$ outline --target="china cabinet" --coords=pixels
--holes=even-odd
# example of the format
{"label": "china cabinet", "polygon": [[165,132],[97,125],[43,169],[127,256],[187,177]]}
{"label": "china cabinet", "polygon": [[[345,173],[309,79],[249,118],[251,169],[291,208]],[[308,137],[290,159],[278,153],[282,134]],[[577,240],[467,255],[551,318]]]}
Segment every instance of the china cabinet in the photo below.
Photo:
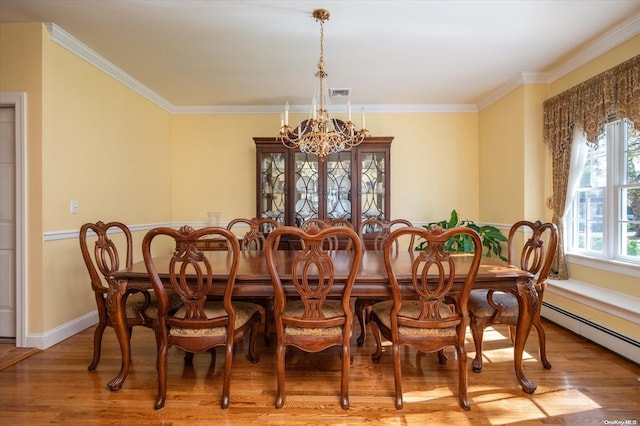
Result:
{"label": "china cabinet", "polygon": [[306,220],[311,218],[330,219],[345,219],[351,222],[357,232],[361,221],[370,218],[377,218],[381,219],[390,217],[390,148],[393,137],[370,137],[360,144],[350,150],[330,154],[321,161],[316,155],[304,153],[286,147],[274,138],[255,137],[256,151],[256,159],[257,217],[274,219],[281,225],[290,225],[299,226]]}

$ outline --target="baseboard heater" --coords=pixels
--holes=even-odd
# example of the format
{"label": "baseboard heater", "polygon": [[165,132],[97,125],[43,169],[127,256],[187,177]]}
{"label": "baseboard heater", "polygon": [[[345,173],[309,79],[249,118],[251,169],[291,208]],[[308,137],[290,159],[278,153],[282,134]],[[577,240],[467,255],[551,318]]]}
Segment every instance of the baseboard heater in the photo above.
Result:
{"label": "baseboard heater", "polygon": [[573,313],[565,310],[547,302],[543,301],[542,308],[542,316],[555,323],[609,350],[637,364],[640,364],[640,341],[633,339]]}

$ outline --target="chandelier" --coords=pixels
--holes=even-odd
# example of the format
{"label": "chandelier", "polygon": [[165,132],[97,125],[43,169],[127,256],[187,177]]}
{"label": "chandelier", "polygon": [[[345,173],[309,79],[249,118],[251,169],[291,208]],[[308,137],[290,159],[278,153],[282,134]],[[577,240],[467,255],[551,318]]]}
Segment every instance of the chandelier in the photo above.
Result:
{"label": "chandelier", "polygon": [[363,110],[361,121],[362,128],[357,131],[351,119],[351,104],[349,99],[347,105],[347,121],[345,122],[332,116],[328,109],[330,102],[325,79],[328,75],[324,70],[324,48],[323,44],[324,24],[330,17],[329,11],[325,9],[315,9],[312,16],[320,23],[320,57],[317,64],[318,71],[314,74],[317,79],[317,86],[313,98],[310,118],[301,122],[295,127],[289,126],[289,102],[285,104],[284,114],[281,118],[281,126],[277,139],[283,143],[286,147],[317,155],[321,161],[330,153],[350,150],[354,146],[360,144],[369,134],[365,126],[365,116]]}

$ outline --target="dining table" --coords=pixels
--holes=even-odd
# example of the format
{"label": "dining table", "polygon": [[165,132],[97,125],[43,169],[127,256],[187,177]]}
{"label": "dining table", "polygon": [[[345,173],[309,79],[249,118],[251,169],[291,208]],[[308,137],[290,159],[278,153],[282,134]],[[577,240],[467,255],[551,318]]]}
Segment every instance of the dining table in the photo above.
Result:
{"label": "dining table", "polygon": [[[519,313],[514,342],[514,365],[516,377],[524,393],[532,394],[538,387],[525,376],[522,363],[523,352],[531,327],[537,301],[537,292],[534,285],[533,275],[497,258],[483,256],[475,281],[473,289],[489,289],[511,293],[517,297],[519,308]],[[117,375],[108,382],[108,388],[113,391],[120,390],[128,374],[131,356],[130,347],[130,337],[125,315],[126,299],[131,292],[153,290],[152,284],[143,261],[139,261],[125,269],[115,272],[109,281],[110,290],[107,296],[108,311],[121,351],[121,368]],[[264,254],[261,250],[246,250],[240,252],[237,273],[232,297],[237,299],[273,296],[274,292]],[[376,251],[363,251],[361,264],[350,296],[357,298],[382,299],[392,297],[383,255]],[[400,287],[409,286],[411,281],[411,265],[419,251],[398,251],[392,258]],[[214,281],[227,282],[231,251],[207,251],[203,252],[214,266]],[[277,252],[276,262],[286,292],[295,292],[291,279],[291,265],[297,250],[281,250]],[[336,283],[333,288],[338,297],[342,289],[340,281],[346,279],[349,251],[338,250],[333,253]],[[452,254],[455,264],[454,291],[456,285],[461,286],[471,265],[472,256],[465,254]],[[170,286],[168,279],[168,269],[171,255],[157,256],[153,260],[160,277],[166,286]],[[217,286],[222,294],[223,286]]]}

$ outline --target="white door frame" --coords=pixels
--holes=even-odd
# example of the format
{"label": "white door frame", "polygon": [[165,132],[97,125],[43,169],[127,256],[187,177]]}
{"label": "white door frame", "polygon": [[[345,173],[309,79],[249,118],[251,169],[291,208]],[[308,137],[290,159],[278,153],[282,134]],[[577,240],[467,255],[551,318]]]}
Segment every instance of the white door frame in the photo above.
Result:
{"label": "white door frame", "polygon": [[15,191],[16,201],[15,206],[16,210],[15,214],[16,222],[15,236],[16,240],[15,244],[16,262],[15,269],[16,287],[15,291],[16,299],[16,347],[22,347],[26,344],[27,312],[26,302],[27,298],[26,240],[27,233],[26,226],[26,140],[26,92],[0,92],[0,105],[15,108],[15,141],[16,145],[15,154]]}

